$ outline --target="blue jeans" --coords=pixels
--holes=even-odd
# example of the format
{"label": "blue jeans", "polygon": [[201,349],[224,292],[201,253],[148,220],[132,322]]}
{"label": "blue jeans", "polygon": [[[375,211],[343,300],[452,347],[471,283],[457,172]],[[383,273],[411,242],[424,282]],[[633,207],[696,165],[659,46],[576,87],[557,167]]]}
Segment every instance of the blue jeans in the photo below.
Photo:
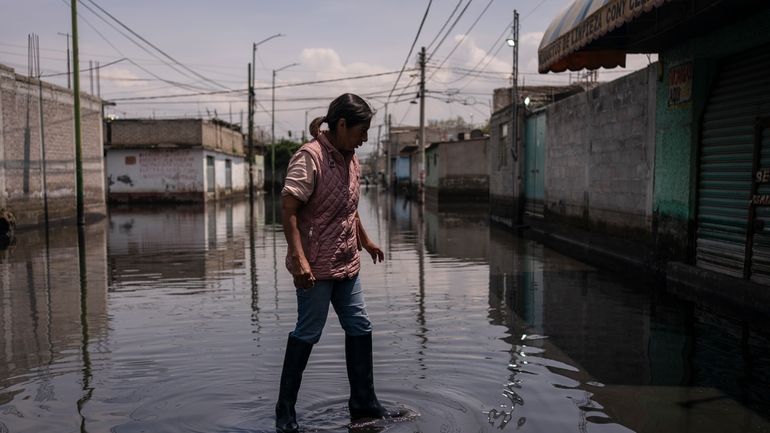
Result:
{"label": "blue jeans", "polygon": [[295,330],[291,332],[292,336],[307,343],[314,344],[319,341],[328,315],[329,304],[332,303],[341,325],[347,335],[354,336],[366,335],[372,331],[371,323],[366,312],[363,293],[359,277],[357,274],[354,278],[338,280],[318,280],[311,289],[297,289],[298,317]]}

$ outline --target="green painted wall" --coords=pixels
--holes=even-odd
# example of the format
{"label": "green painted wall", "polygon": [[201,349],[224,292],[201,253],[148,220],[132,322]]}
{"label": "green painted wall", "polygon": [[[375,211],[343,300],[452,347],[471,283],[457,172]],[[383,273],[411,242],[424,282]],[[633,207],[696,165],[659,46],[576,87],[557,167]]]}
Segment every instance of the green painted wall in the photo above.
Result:
{"label": "green painted wall", "polygon": [[[693,38],[663,51],[660,55],[659,67],[661,71],[657,91],[655,181],[653,206],[659,234],[669,236],[671,242],[678,243],[687,242],[689,229],[694,221],[697,190],[697,153],[701,118],[717,73],[720,59],[770,42],[770,10],[766,10],[736,24],[717,29],[699,37]],[[668,107],[668,81],[670,67],[686,62],[693,62],[693,85],[691,101],[680,106]]]}

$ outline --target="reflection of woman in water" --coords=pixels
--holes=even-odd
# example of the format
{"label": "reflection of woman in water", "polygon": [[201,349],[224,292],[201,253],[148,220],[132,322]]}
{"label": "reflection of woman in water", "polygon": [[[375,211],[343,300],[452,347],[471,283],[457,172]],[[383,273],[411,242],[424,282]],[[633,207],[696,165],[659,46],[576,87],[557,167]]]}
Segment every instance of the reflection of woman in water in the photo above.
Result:
{"label": "reflection of woman in water", "polygon": [[[315,139],[301,147],[290,161],[282,194],[282,222],[288,245],[286,265],[293,277],[297,295],[298,317],[295,329],[289,334],[281,378],[278,402],[276,406],[276,427],[278,432],[296,432],[297,428],[295,405],[303,373],[313,346],[320,338],[331,302],[345,332],[345,354],[350,387],[349,410],[352,419],[385,417],[389,415],[377,400],[373,383],[371,324],[367,315],[359,275],[360,262],[359,251],[365,248],[375,263],[384,259],[383,251],[368,238],[358,217],[359,183],[360,168],[354,151],[365,142],[373,113],[371,108],[361,97],[351,94],[343,94],[331,102],[326,116],[312,121],[309,130]],[[328,123],[329,131],[319,131],[321,123]]]}

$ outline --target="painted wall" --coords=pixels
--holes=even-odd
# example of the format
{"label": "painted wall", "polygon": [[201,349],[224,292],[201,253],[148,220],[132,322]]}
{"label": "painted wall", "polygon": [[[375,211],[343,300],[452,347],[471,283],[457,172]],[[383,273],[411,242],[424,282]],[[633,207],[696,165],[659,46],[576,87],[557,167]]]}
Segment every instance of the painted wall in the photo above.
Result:
{"label": "painted wall", "polygon": [[127,194],[134,198],[147,198],[165,195],[174,196],[180,199],[203,200],[202,194],[205,189],[205,161],[203,149],[114,149],[107,151],[106,160],[107,181],[109,194],[111,199],[128,198]]}
{"label": "painted wall", "polygon": [[[45,183],[48,199],[50,220],[72,219],[76,217],[75,153],[74,142],[73,95],[71,91],[48,83],[42,83],[42,124],[41,128],[40,91],[39,82],[17,74],[10,68],[0,65],[0,208],[6,207],[16,216],[18,226],[29,226],[44,223],[44,185],[43,168],[45,159]],[[101,105],[99,99],[81,93],[81,119],[85,212],[89,214],[102,215],[106,214],[103,156]],[[41,158],[43,141],[45,145],[45,158]],[[25,139],[27,129],[29,138]]]}
{"label": "painted wall", "polygon": [[587,227],[598,227],[627,236],[635,232],[642,238],[649,239],[652,217],[655,109],[656,66],[650,67],[550,105],[546,115],[547,129],[544,188],[545,217],[552,220],[563,220]]}
{"label": "painted wall", "polygon": [[[661,53],[660,58],[661,73],[657,89],[655,184],[654,202],[656,242],[665,248],[671,256],[683,258],[687,255],[687,246],[693,239],[692,227],[696,218],[697,176],[697,154],[700,119],[705,109],[711,87],[714,83],[721,58],[770,42],[770,11],[766,10],[736,24],[713,30],[700,37],[690,39]],[[692,100],[688,103],[672,107],[668,105],[670,67],[686,62],[693,62],[693,75]]]}

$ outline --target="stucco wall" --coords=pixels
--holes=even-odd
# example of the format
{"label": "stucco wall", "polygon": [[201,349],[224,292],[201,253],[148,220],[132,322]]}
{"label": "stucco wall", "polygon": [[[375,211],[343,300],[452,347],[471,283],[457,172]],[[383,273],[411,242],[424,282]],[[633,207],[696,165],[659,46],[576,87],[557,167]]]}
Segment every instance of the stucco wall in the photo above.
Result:
{"label": "stucco wall", "polygon": [[[690,39],[666,50],[660,54],[661,74],[657,89],[656,123],[657,121],[654,201],[655,225],[659,244],[664,244],[670,255],[684,258],[687,253],[687,245],[693,238],[692,228],[696,216],[698,139],[700,128],[700,120],[705,108],[711,88],[715,83],[720,60],[725,57],[770,42],[770,10],[766,10],[736,24],[713,30],[700,37]],[[670,67],[692,61],[693,69],[692,101],[672,107],[668,105]]]}
{"label": "stucco wall", "polygon": [[[112,149],[107,152],[106,160],[108,185],[110,198],[121,201],[143,199],[154,200],[161,199],[191,201],[201,201],[205,199],[208,186],[206,175],[206,156],[214,156],[216,192],[213,196],[209,193],[208,198],[220,198],[232,194],[240,194],[247,191],[247,180],[248,174],[246,162],[241,157],[199,149]],[[226,159],[231,161],[232,188],[230,192],[226,191]]]}
{"label": "stucco wall", "polygon": [[547,113],[547,139],[545,171],[545,211],[548,218],[565,218],[589,226],[602,225],[620,232],[630,228],[645,232],[651,230],[653,182],[656,67],[650,67],[600,86],[588,92],[576,95],[549,106]]}
{"label": "stucco wall", "polygon": [[189,196],[203,193],[205,185],[205,160],[201,149],[114,149],[107,152],[106,163],[108,190],[111,198],[117,198],[117,195],[131,194],[137,198],[150,194],[175,194],[181,197],[185,195]]}
{"label": "stucco wall", "polygon": [[[40,91],[39,82],[16,74],[12,69],[0,65],[0,207],[6,207],[15,215],[19,226],[29,226],[44,223],[43,159],[45,163],[49,216],[52,221],[76,218],[75,152],[73,112],[73,95],[71,91],[44,82],[42,87],[43,125],[42,129],[39,103]],[[101,105],[99,99],[81,93],[81,118],[84,201],[86,213],[103,215],[107,212],[104,197],[104,177],[103,173]],[[45,159],[42,156],[41,128],[45,146]],[[29,125],[29,140],[25,141],[25,130]]]}

